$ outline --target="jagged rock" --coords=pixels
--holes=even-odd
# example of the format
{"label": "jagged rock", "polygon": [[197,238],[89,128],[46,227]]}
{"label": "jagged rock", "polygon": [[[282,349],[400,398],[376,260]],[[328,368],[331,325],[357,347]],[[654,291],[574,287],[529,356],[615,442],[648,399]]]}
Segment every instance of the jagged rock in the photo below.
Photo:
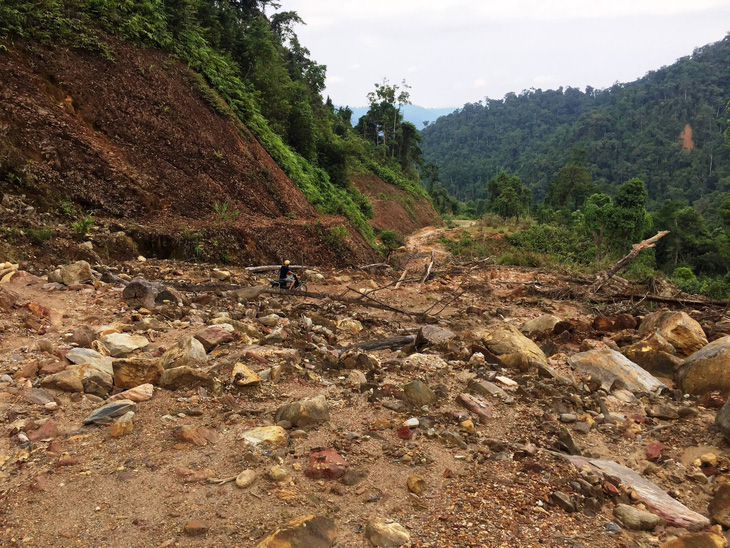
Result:
{"label": "jagged rock", "polygon": [[350,318],[346,318],[337,322],[337,328],[341,331],[352,334],[356,334],[363,330],[362,324],[357,320]]}
{"label": "jagged rock", "polygon": [[107,356],[104,356],[95,350],[84,348],[74,348],[66,353],[66,358],[74,364],[84,364],[91,363],[103,368],[112,366],[113,359]]}
{"label": "jagged rock", "polygon": [[261,363],[277,362],[281,362],[289,364],[299,364],[301,361],[301,355],[298,350],[291,348],[280,348],[265,346],[252,345],[244,348],[243,353],[245,356],[253,359]]}
{"label": "jagged rock", "polygon": [[341,367],[347,369],[356,369],[367,372],[380,368],[380,363],[377,358],[357,349],[353,349],[343,353],[338,360]]}
{"label": "jagged rock", "polygon": [[258,320],[261,324],[267,327],[274,327],[278,325],[281,319],[279,315],[275,314],[270,314],[265,316],[259,317]]}
{"label": "jagged rock", "polygon": [[237,385],[242,386],[246,386],[254,384],[260,384],[262,379],[259,375],[250,369],[244,364],[239,362],[235,364],[232,373],[232,382]]}
{"label": "jagged rock", "polygon": [[82,373],[78,366],[72,366],[58,373],[47,376],[41,381],[41,385],[45,387],[54,388],[65,391],[74,392],[83,392],[84,390]]}
{"label": "jagged rock", "polygon": [[407,479],[407,486],[409,491],[414,494],[419,496],[423,494],[427,489],[427,485],[424,477],[417,474],[410,474]]}
{"label": "jagged rock", "polygon": [[677,369],[677,384],[684,392],[695,395],[701,395],[714,391],[719,391],[724,394],[730,393],[730,336],[725,336],[708,344],[685,359]]}
{"label": "jagged rock", "polygon": [[473,379],[468,382],[468,389],[475,394],[483,395],[488,395],[499,398],[503,400],[508,400],[512,398],[503,389],[491,382],[487,381],[481,381]]}
{"label": "jagged rock", "polygon": [[330,421],[329,408],[326,398],[323,394],[314,398],[301,400],[293,403],[283,405],[277,410],[275,421],[278,422],[285,420],[289,422],[294,426],[298,427]]}
{"label": "jagged rock", "polygon": [[219,385],[216,379],[207,373],[188,366],[181,366],[164,370],[160,378],[159,383],[162,388],[172,390],[176,390],[182,388],[193,388],[201,386],[213,392],[217,392]]}
{"label": "jagged rock", "polygon": [[314,270],[306,269],[303,273],[303,279],[309,282],[316,283],[320,284],[325,282],[326,278],[320,273]]}
{"label": "jagged rock", "polygon": [[418,407],[435,403],[438,399],[438,397],[428,385],[418,379],[414,379],[402,387],[407,401],[412,405]]}
{"label": "jagged rock", "polygon": [[0,311],[9,311],[20,302],[21,298],[20,294],[13,291],[4,287],[0,287]]}
{"label": "jagged rock", "polygon": [[83,419],[83,424],[105,424],[111,421],[112,418],[121,416],[136,409],[136,403],[130,400],[119,400],[114,402],[106,404],[93,411],[90,415]]}
{"label": "jagged rock", "polygon": [[157,384],[164,370],[159,359],[153,358],[127,358],[114,360],[113,364],[114,376],[114,384],[118,387],[124,389],[131,389],[143,384]]}
{"label": "jagged rock", "polygon": [[410,535],[406,529],[400,524],[396,522],[389,523],[380,518],[374,518],[369,520],[365,528],[365,538],[374,546],[381,548],[398,548],[410,542]]}
{"label": "jagged rock", "polygon": [[309,463],[304,472],[306,476],[312,479],[337,479],[343,476],[350,464],[344,459],[333,449],[326,449],[312,452],[309,457]]}
{"label": "jagged rock", "polygon": [[635,317],[629,314],[617,314],[619,315],[608,317],[599,314],[592,322],[592,328],[597,331],[606,332],[619,332],[628,329],[635,329],[637,326],[637,321]]}
{"label": "jagged rock", "polygon": [[682,357],[691,355],[709,343],[700,324],[684,312],[661,310],[645,316],[639,327],[639,335],[643,338],[656,331],[674,347],[678,355]]}
{"label": "jagged rock", "polygon": [[135,278],[127,284],[122,293],[122,297],[127,304],[134,308],[141,308],[154,309],[155,305],[155,299],[160,290],[157,285],[140,278]]}
{"label": "jagged rock", "polygon": [[258,298],[262,294],[268,289],[266,285],[261,285],[252,287],[239,289],[233,292],[235,296],[238,300],[252,300]]}
{"label": "jagged rock", "polygon": [[233,334],[224,327],[223,326],[215,326],[210,326],[195,334],[194,338],[202,344],[206,352],[209,352],[219,345],[230,342],[234,340]]}
{"label": "jagged rock", "polygon": [[691,530],[697,530],[709,526],[709,519],[691,510],[669,495],[655,484],[649,481],[631,469],[611,461],[574,456],[565,458],[575,465],[578,469],[583,470],[585,466],[591,466],[600,473],[618,479],[626,491],[634,491],[639,501],[667,523],[672,526],[681,527]]}
{"label": "jagged rock", "polygon": [[711,531],[709,532],[695,533],[682,536],[666,542],[660,545],[660,548],[723,548],[727,545],[726,540],[722,535]]}
{"label": "jagged rock", "polygon": [[116,401],[122,399],[128,399],[137,403],[150,400],[154,394],[154,387],[152,384],[146,383],[124,391],[114,395],[115,396],[110,397],[108,401]]}
{"label": "jagged rock", "polygon": [[272,332],[265,336],[262,342],[266,344],[273,344],[282,342],[287,338],[287,334],[281,325],[276,328]]}
{"label": "jagged rock", "polygon": [[278,449],[285,448],[288,443],[288,436],[286,430],[280,426],[266,426],[253,428],[244,432],[241,436],[242,439],[253,447],[271,449]]}
{"label": "jagged rock", "polygon": [[552,333],[554,326],[561,320],[553,315],[542,315],[525,323],[520,330],[525,336],[532,337],[548,333]]}
{"label": "jagged rock", "polygon": [[457,403],[458,403],[479,417],[481,422],[485,423],[494,416],[489,405],[479,396],[473,396],[462,392],[457,398]]}
{"label": "jagged rock", "polygon": [[124,357],[139,349],[144,348],[150,344],[146,337],[124,333],[111,333],[101,337],[101,342],[112,357]]}
{"label": "jagged rock", "polygon": [[589,374],[594,379],[600,382],[603,389],[609,392],[616,381],[620,381],[630,390],[651,392],[666,387],[649,373],[617,351],[609,350],[595,350],[572,355],[568,361],[570,366]]}
{"label": "jagged rock", "polygon": [[730,484],[722,483],[718,487],[716,492],[708,507],[708,511],[712,519],[717,523],[725,527],[730,527]]}
{"label": "jagged rock", "polygon": [[189,336],[183,338],[173,347],[163,354],[160,363],[164,369],[177,368],[183,366],[189,367],[202,365],[206,363],[208,359],[205,349],[201,343],[195,338]]}
{"label": "jagged rock", "polygon": [[278,527],[258,544],[255,548],[329,548],[334,544],[338,533],[334,520],[326,517],[313,515],[308,515],[295,518]]}
{"label": "jagged rock", "polygon": [[79,367],[82,375],[82,382],[85,393],[92,394],[102,397],[106,397],[112,389],[114,380],[114,371],[112,365],[108,363],[104,364],[87,363],[79,366],[70,366],[66,371],[75,367]]}
{"label": "jagged rock", "polygon": [[428,346],[434,347],[453,339],[456,335],[448,329],[434,325],[426,325],[421,328],[416,336],[415,345],[418,350]]}
{"label": "jagged rock", "polygon": [[134,425],[133,423],[134,411],[128,411],[117,419],[117,421],[112,424],[109,432],[111,437],[121,437],[129,434],[133,431]]}
{"label": "jagged rock", "polygon": [[730,400],[728,400],[723,406],[718,413],[716,417],[715,423],[721,431],[727,440],[730,441]]}
{"label": "jagged rock", "polygon": [[448,367],[447,363],[444,359],[437,355],[427,354],[415,353],[410,355],[403,360],[403,366],[406,368],[429,371],[437,371]]}
{"label": "jagged rock", "polygon": [[68,339],[68,343],[73,343],[82,348],[90,348],[96,337],[94,330],[88,326],[81,326],[73,331],[71,335]]}
{"label": "jagged rock", "polygon": [[61,283],[66,285],[81,284],[94,281],[90,265],[85,261],[77,261],[77,262],[61,267],[59,272]]}
{"label": "jagged rock", "polygon": [[352,369],[349,373],[345,382],[346,385],[351,387],[358,388],[363,385],[367,383],[367,379],[365,375],[362,371],[356,369]]}
{"label": "jagged rock", "polygon": [[631,530],[646,531],[651,531],[659,525],[663,523],[662,519],[654,514],[626,504],[618,504],[613,511],[614,515],[621,523],[624,527]]}
{"label": "jagged rock", "polygon": [[491,352],[500,358],[505,355],[517,354],[522,356],[526,359],[528,364],[533,367],[543,366],[547,365],[547,360],[541,349],[531,340],[526,337],[513,325],[507,324],[490,330],[479,330],[472,333],[472,338],[477,342],[481,343]]}
{"label": "jagged rock", "polygon": [[154,298],[154,302],[157,304],[165,304],[165,302],[169,302],[178,305],[183,305],[188,303],[188,299],[184,296],[182,292],[172,287],[167,286],[161,288],[159,292]]}
{"label": "jagged rock", "polygon": [[673,377],[676,368],[682,363],[681,359],[675,356],[676,352],[675,348],[656,330],[640,341],[623,348],[622,353],[632,361],[651,373],[669,377]]}

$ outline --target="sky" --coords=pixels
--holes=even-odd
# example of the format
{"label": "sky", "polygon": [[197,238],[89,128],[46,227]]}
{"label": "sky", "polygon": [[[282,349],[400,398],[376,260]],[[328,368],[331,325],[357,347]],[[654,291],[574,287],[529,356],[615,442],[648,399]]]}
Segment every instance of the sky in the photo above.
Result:
{"label": "sky", "polygon": [[366,94],[385,78],[399,86],[404,79],[410,87],[411,103],[426,107],[457,107],[489,97],[495,99],[530,88],[555,89],[562,86],[605,88],[617,82],[629,82],[691,53],[696,48],[722,39],[730,30],[730,0],[316,0],[279,0],[283,11],[296,11],[306,24],[294,28],[302,44],[310,50],[314,60],[327,66],[327,86],[325,92],[337,105],[360,106],[367,104]]}

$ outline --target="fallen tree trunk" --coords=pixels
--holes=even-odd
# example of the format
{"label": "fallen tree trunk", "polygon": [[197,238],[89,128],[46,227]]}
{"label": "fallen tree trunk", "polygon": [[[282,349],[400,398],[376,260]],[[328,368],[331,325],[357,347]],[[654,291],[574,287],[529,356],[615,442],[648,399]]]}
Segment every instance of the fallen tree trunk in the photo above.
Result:
{"label": "fallen tree trunk", "polygon": [[[281,265],[261,265],[263,266],[248,267],[244,267],[248,272],[257,273],[280,270]],[[306,269],[311,267],[303,265],[290,265],[290,268],[295,269]]]}
{"label": "fallen tree trunk", "polygon": [[359,267],[357,267],[361,270],[382,269],[390,269],[393,267],[392,266],[386,263],[373,263],[375,264],[370,264]]}
{"label": "fallen tree trunk", "polygon": [[618,294],[613,294],[602,298],[592,297],[590,301],[604,303],[619,300],[634,300],[654,302],[666,304],[674,304],[682,306],[691,306],[702,307],[706,306],[719,307],[726,307],[730,306],[730,301],[722,300],[707,300],[677,297],[665,297],[657,295]]}
{"label": "fallen tree trunk", "polygon": [[653,248],[658,240],[670,232],[668,231],[661,231],[651,238],[645,240],[633,245],[631,251],[609,269],[598,274],[597,279],[592,289],[595,294],[602,286],[618,272],[632,262],[638,255],[642,251],[646,249]]}
{"label": "fallen tree trunk", "polygon": [[378,340],[368,341],[335,349],[339,356],[340,355],[347,351],[355,348],[367,351],[372,351],[388,349],[396,349],[415,343],[416,335],[404,335]]}
{"label": "fallen tree trunk", "polygon": [[264,291],[274,295],[285,295],[304,298],[325,299],[329,299],[340,302],[372,308],[376,308],[390,311],[412,317],[418,315],[384,304],[369,297],[366,299],[361,297],[360,299],[347,297],[340,295],[334,295],[325,293],[293,291],[274,288],[268,288]]}

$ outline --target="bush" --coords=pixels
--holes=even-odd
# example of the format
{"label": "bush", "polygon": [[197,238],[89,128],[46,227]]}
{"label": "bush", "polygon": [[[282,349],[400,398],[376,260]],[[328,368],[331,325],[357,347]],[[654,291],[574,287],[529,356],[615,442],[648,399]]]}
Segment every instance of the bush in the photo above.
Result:
{"label": "bush", "polygon": [[563,262],[586,264],[590,263],[595,254],[593,242],[577,231],[564,226],[540,225],[535,225],[507,237],[514,246],[523,251],[535,253],[542,253],[551,255]]}
{"label": "bush", "polygon": [[679,267],[675,269],[670,278],[671,281],[678,286],[680,290],[686,293],[695,294],[700,293],[701,288],[701,284],[689,267]]}
{"label": "bush", "polygon": [[88,215],[81,218],[72,224],[72,228],[74,233],[79,239],[85,237],[94,222],[94,218]]}
{"label": "bush", "polygon": [[41,228],[37,229],[26,229],[25,232],[31,241],[36,244],[41,244],[51,239],[52,235],[52,231],[47,228]]}
{"label": "bush", "polygon": [[386,252],[394,250],[402,246],[404,242],[397,237],[395,231],[391,230],[383,230],[379,235],[382,244],[386,251]]}

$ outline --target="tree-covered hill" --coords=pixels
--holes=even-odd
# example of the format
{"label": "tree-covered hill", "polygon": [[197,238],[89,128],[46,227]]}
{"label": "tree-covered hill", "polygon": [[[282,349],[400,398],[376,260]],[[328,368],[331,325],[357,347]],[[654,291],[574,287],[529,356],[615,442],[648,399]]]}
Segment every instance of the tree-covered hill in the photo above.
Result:
{"label": "tree-covered hill", "polygon": [[727,125],[726,107],[730,98],[730,36],[722,41],[696,49],[691,56],[683,57],[672,65],[649,73],[635,82],[615,85],[605,90],[571,88],[545,91],[533,89],[508,94],[501,100],[487,100],[466,105],[461,109],[432,123],[422,131],[422,149],[426,160],[439,166],[441,183],[462,201],[487,197],[487,182],[503,170],[517,175],[532,189],[534,200],[541,201],[556,178],[559,169],[569,163],[575,149],[585,150],[585,163],[597,185],[609,191],[628,179],[639,177],[646,182],[650,204],[656,206],[668,198],[694,202],[730,190],[730,150],[725,146],[723,133]]}

